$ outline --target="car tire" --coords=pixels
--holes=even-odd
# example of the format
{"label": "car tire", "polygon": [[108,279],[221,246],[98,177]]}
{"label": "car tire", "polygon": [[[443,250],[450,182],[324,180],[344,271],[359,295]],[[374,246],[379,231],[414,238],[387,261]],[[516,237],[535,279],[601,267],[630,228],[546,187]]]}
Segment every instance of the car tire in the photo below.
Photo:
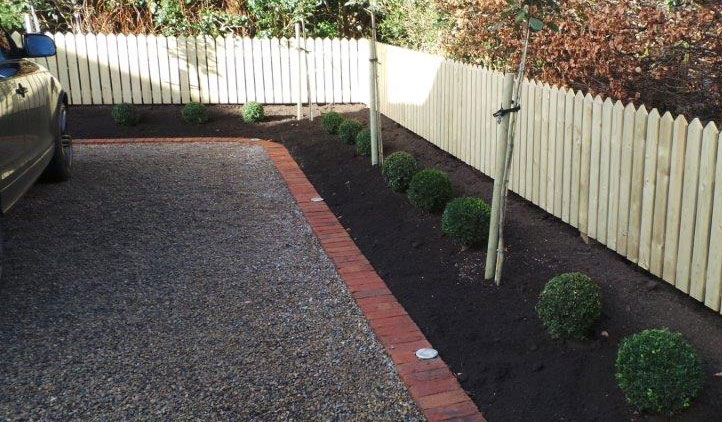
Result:
{"label": "car tire", "polygon": [[43,180],[51,182],[60,182],[70,180],[73,160],[73,156],[72,139],[67,131],[67,104],[61,103],[58,109],[54,130],[54,137],[55,149],[52,158],[43,175]]}

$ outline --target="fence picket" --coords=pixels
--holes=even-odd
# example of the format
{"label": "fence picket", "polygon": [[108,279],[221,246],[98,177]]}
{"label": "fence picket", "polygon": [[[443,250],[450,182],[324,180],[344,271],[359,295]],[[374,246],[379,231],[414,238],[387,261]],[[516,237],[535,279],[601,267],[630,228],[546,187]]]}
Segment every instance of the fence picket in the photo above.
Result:
{"label": "fence picket", "polygon": [[600,200],[599,195],[599,191],[601,180],[600,167],[602,124],[602,106],[603,102],[600,96],[596,96],[593,100],[592,105],[590,149],[589,177],[588,206],[587,214],[588,218],[587,233],[592,238],[597,238],[598,211]]}
{"label": "fence picket", "polygon": [[100,82],[101,104],[113,104],[113,86],[111,80],[110,74],[109,47],[106,35],[101,33],[96,36],[96,44],[98,68]]}
{"label": "fence picket", "polygon": [[542,209],[549,210],[546,202],[547,174],[548,157],[549,149],[548,143],[549,131],[550,97],[550,86],[547,84],[542,85],[541,112],[540,144],[539,148],[540,152],[539,163],[539,171],[538,204]]}
{"label": "fence picket", "polygon": [[706,276],[705,297],[704,301],[705,305],[716,311],[721,311],[722,293],[722,261],[719,257],[719,251],[722,250],[722,133],[720,133],[717,143],[717,158],[714,188],[713,211],[711,223],[710,244],[708,250],[708,264]]}
{"label": "fence picket", "polygon": [[162,104],[172,104],[172,97],[171,76],[169,55],[168,38],[164,37],[156,37],[159,69],[160,76],[159,76],[161,100]]}
{"label": "fence picket", "polygon": [[690,287],[689,294],[699,301],[705,302],[705,282],[707,271],[708,256],[710,243],[710,231],[712,215],[712,207],[715,179],[715,171],[717,155],[717,141],[719,133],[714,123],[710,122],[705,128],[702,135],[702,143],[699,167],[699,175],[697,197],[697,206],[695,220],[695,227],[690,274]]}
{"label": "fence picket", "polygon": [[655,198],[657,165],[659,133],[660,117],[659,113],[657,109],[653,109],[646,120],[646,141],[644,159],[643,177],[642,186],[642,196],[640,218],[640,227],[638,261],[638,265],[643,268],[648,270],[650,266],[652,242],[652,234]]}
{"label": "fence picket", "polygon": [[677,256],[681,218],[681,204],[686,156],[688,124],[684,116],[678,116],[674,123],[671,157],[670,178],[668,197],[668,206],[666,216],[664,257],[662,278],[672,284],[676,285]]}
{"label": "fence picket", "polygon": [[685,157],[684,177],[682,197],[682,205],[679,235],[679,243],[677,253],[677,265],[675,281],[675,285],[685,293],[689,293],[691,263],[695,225],[699,174],[699,167],[703,128],[699,119],[695,119],[689,124]]}
{"label": "fence picket", "polygon": [[[124,101],[124,85],[122,81],[122,72],[120,62],[121,62],[118,41],[118,36],[111,34],[106,36],[107,53],[110,79],[110,84],[112,87],[112,96],[108,104],[116,104]],[[127,51],[125,51],[126,63],[127,65]],[[127,74],[127,67],[125,71]]]}
{"label": "fence picket", "polygon": [[223,104],[229,104],[229,94],[230,90],[229,88],[226,58],[226,38],[218,36],[214,41],[215,43],[216,66],[217,82],[217,102]]}
{"label": "fence picket", "polygon": [[649,271],[657,276],[661,277],[663,264],[665,240],[667,202],[669,189],[672,139],[674,120],[671,114],[667,112],[662,117],[660,121],[658,139],[656,181],[654,200],[654,209],[652,227],[651,249]]}
{"label": "fence picket", "polygon": [[612,100],[608,98],[602,103],[600,137],[600,144],[599,171],[600,172],[599,181],[597,219],[597,229],[595,238],[602,244],[607,244],[607,233],[608,213],[610,200],[609,191],[609,178],[611,159],[611,138],[613,106]]}
{"label": "fence picket", "polygon": [[562,214],[562,220],[567,223],[571,223],[572,184],[573,176],[574,137],[575,95],[572,90],[567,90],[565,96],[564,140],[563,177]]}

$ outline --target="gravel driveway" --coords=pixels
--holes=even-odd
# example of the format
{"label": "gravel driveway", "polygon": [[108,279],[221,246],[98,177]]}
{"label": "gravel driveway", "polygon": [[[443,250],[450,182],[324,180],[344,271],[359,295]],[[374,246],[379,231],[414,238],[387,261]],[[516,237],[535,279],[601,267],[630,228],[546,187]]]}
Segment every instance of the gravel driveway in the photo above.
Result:
{"label": "gravel driveway", "polygon": [[76,146],[75,178],[67,184],[35,186],[6,219],[6,246],[0,294],[0,420],[67,421],[74,420],[321,421],[414,421],[423,419],[306,223],[262,148],[233,144]]}

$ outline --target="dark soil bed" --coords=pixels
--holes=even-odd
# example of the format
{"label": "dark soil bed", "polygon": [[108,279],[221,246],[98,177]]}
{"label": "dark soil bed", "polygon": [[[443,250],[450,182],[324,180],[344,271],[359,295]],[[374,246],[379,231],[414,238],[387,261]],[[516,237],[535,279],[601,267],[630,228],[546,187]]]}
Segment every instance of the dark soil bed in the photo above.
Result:
{"label": "dark soil bed", "polygon": [[[142,107],[144,122],[135,128],[118,127],[111,121],[109,107],[73,107],[72,112],[75,138],[180,136],[239,136],[263,138],[283,142],[384,280],[453,370],[460,374],[461,383],[490,421],[693,421],[722,421],[722,378],[714,375],[722,370],[722,317],[599,244],[585,244],[574,229],[517,196],[511,194],[505,235],[509,249],[501,288],[483,281],[483,250],[464,250],[440,234],[440,217],[415,210],[403,196],[387,189],[378,169],[372,168],[367,158],[356,156],[353,148],[322,132],[319,122],[293,121],[294,107],[285,106],[267,107],[268,121],[257,125],[242,124],[237,107],[210,106],[212,122],[198,126],[181,123],[178,106]],[[627,405],[614,379],[614,360],[620,339],[638,330],[663,326],[683,333],[699,351],[704,363],[704,390],[688,410],[672,418],[638,415]],[[544,283],[556,273],[581,270],[600,284],[603,296],[603,315],[592,339],[582,342],[562,342],[549,339],[533,308]],[[437,167],[449,173],[457,195],[478,195],[490,202],[492,180],[388,119],[382,119],[386,154],[399,150],[409,151],[427,167]],[[367,122],[367,114],[360,106],[339,106],[334,109]]]}

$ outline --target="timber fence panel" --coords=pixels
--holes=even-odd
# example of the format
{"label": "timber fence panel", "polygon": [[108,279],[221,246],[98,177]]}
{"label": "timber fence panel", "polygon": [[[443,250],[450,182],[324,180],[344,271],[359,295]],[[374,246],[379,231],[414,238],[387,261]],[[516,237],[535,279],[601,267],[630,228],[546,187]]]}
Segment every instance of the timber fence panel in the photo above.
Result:
{"label": "timber fence panel", "polygon": [[[722,303],[722,261],[716,255],[722,247],[722,148],[718,126],[664,113],[591,95],[533,80],[521,82],[521,111],[515,115],[516,132],[509,189],[717,311]],[[188,36],[53,33],[58,55],[52,58],[32,60],[58,77],[73,104],[179,104],[197,101],[211,104],[244,103],[252,100],[272,104],[294,104],[298,97],[320,103],[366,102],[369,94],[369,40],[306,38],[297,47],[295,39]],[[498,146],[496,119],[492,115],[501,105],[502,72],[378,42],[378,107],[383,114],[480,171],[494,178]]]}

